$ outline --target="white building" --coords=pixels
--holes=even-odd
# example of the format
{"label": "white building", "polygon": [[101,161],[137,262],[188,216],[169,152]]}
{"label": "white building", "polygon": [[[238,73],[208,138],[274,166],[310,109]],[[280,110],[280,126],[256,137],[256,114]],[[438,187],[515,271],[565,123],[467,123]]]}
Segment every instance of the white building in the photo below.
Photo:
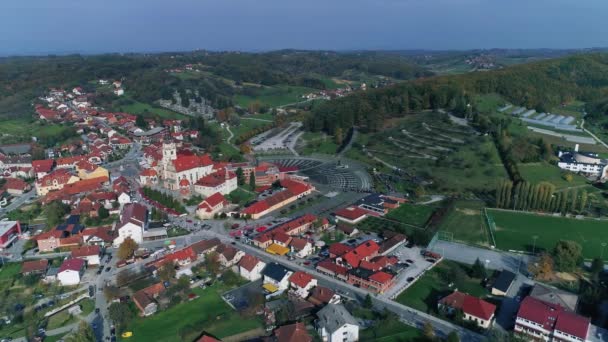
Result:
{"label": "white building", "polygon": [[560,151],[558,154],[559,159],[558,166],[562,169],[576,173],[580,173],[589,176],[594,176],[602,179],[606,177],[606,173],[608,169],[608,161],[600,158],[599,154],[578,151],[578,143],[575,147],[574,152],[564,152]]}
{"label": "white building", "polygon": [[328,304],[317,313],[318,319],[316,322],[317,331],[323,342],[344,342],[359,341],[359,327],[355,318],[340,304]]}
{"label": "white building", "polygon": [[291,284],[291,291],[301,298],[305,299],[309,296],[310,292],[313,288],[317,286],[317,280],[307,273],[300,271],[298,271],[291,276],[289,280]]}
{"label": "white building", "polygon": [[81,259],[87,262],[87,266],[96,265],[100,265],[100,249],[99,245],[92,245],[90,246],[85,246],[75,249],[71,251],[71,257],[74,259]]}
{"label": "white building", "polygon": [[228,171],[224,168],[199,179],[194,185],[194,192],[206,197],[210,196],[216,193],[226,195],[237,189],[238,186],[236,174]]}
{"label": "white building", "polygon": [[289,288],[289,279],[293,273],[281,265],[277,263],[271,263],[266,265],[266,266],[262,272],[263,278],[263,286],[266,290],[272,294],[277,293],[281,293]]}
{"label": "white building", "polygon": [[196,214],[201,220],[206,219],[210,219],[214,217],[214,215],[219,213],[228,205],[228,201],[219,193],[214,193],[199,204],[196,211]]}
{"label": "white building", "polygon": [[298,258],[305,258],[308,256],[312,255],[313,251],[313,247],[312,245],[308,240],[299,238],[293,238],[290,243],[291,250],[293,251]]}
{"label": "white building", "polygon": [[179,190],[180,187],[179,182],[184,179],[191,184],[195,183],[200,179],[212,173],[213,171],[213,162],[208,155],[199,156],[195,155],[177,155],[177,145],[173,142],[164,142],[162,146],[163,156],[161,166],[162,170],[161,174],[163,181],[163,186],[171,190]]}
{"label": "white building", "polygon": [[118,236],[114,239],[113,246],[117,249],[128,236],[140,245],[143,241],[143,236],[148,224],[148,212],[146,207],[140,204],[135,203],[125,204],[121,213],[120,222],[116,224],[115,230],[118,232]]}
{"label": "white building", "polygon": [[124,192],[122,192],[118,197],[118,202],[122,208],[125,204],[127,204],[131,203],[131,196],[128,194]]}
{"label": "white building", "polygon": [[250,281],[254,281],[260,279],[262,276],[262,271],[266,265],[263,261],[259,260],[257,257],[250,255],[244,255],[241,259],[238,264],[239,274],[244,278]]}
{"label": "white building", "polygon": [[81,259],[66,259],[62,264],[57,274],[57,279],[63,286],[67,286],[76,285],[80,283],[81,278],[84,273],[85,269],[85,261]]}

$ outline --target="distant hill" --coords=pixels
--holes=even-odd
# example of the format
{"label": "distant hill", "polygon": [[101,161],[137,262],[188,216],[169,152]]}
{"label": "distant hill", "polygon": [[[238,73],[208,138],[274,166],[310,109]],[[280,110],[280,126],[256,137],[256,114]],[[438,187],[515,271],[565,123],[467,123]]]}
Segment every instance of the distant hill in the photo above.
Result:
{"label": "distant hill", "polygon": [[347,128],[353,125],[364,126],[372,130],[379,129],[385,119],[424,109],[445,108],[458,112],[466,112],[468,104],[474,104],[473,97],[480,94],[497,93],[513,103],[542,111],[573,99],[589,102],[600,100],[608,97],[608,54],[596,53],[577,55],[508,67],[499,70],[444,76],[438,76],[403,82],[387,88],[358,92],[350,96],[321,104],[314,109],[307,126],[312,130],[324,130],[331,133],[338,127]]}

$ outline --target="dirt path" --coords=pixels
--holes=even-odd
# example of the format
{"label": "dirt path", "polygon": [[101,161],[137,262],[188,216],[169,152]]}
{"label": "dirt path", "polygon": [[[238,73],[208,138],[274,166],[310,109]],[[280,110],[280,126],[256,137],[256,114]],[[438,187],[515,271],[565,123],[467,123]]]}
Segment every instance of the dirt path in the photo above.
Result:
{"label": "dirt path", "polygon": [[[441,137],[451,142],[455,143],[464,144],[464,140],[456,138],[443,134],[439,132],[439,128],[432,126],[429,125],[424,122],[422,124],[425,129],[439,137]],[[447,129],[443,129],[443,130],[457,134],[467,134],[464,132],[458,132]],[[432,129],[430,128],[434,128],[434,130]]]}

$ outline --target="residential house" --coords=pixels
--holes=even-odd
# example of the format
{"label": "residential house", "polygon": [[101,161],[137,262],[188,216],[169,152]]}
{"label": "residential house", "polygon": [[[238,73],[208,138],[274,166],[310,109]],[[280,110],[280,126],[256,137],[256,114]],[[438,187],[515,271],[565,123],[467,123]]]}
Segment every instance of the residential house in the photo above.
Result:
{"label": "residential house", "polygon": [[501,296],[506,296],[508,292],[516,277],[514,273],[507,270],[502,270],[496,279],[494,280],[491,291],[492,295]]}
{"label": "residential house", "polygon": [[35,185],[38,196],[45,196],[49,192],[55,190],[59,190],[63,189],[65,185],[74,183],[80,180],[78,177],[72,174],[66,169],[57,169],[51,173],[47,174],[36,182]]}
{"label": "residential house", "polygon": [[36,160],[32,161],[32,167],[34,171],[37,180],[38,179],[39,180],[48,174],[52,171],[55,165],[55,161],[52,159],[47,159],[45,160]]}
{"label": "residential house", "polygon": [[81,259],[66,259],[61,265],[58,271],[57,276],[57,280],[64,286],[76,285],[79,284],[85,270],[85,261]]}
{"label": "residential house", "polygon": [[137,203],[132,203],[124,205],[120,217],[120,222],[116,224],[115,231],[119,232],[112,245],[116,248],[123,242],[125,238],[129,237],[139,244],[143,243],[143,235],[145,230],[147,230],[148,222],[148,211],[145,206]]}
{"label": "residential house", "polygon": [[395,276],[389,272],[371,270],[361,267],[348,269],[348,277],[347,282],[354,285],[364,288],[377,293],[383,293],[389,289],[394,284]]}
{"label": "residential house", "polygon": [[215,252],[222,243],[221,242],[218,238],[212,238],[214,239],[206,240],[202,240],[193,244],[190,246],[197,255],[198,258],[204,257],[208,254],[212,252]]}
{"label": "residential house", "polygon": [[291,291],[301,298],[306,299],[310,293],[310,292],[317,284],[317,280],[307,273],[300,271],[296,271],[289,279],[291,286]]}
{"label": "residential house", "polygon": [[298,322],[293,324],[282,326],[274,330],[274,337],[277,342],[312,342],[313,339],[307,331],[305,324],[301,322]]}
{"label": "residential house", "polygon": [[133,300],[135,304],[140,311],[140,315],[146,317],[154,314],[157,310],[158,306],[156,301],[159,295],[165,291],[165,286],[161,283],[157,283],[148,287],[138,291],[133,295]]}
{"label": "residential house", "polygon": [[350,206],[339,210],[334,213],[337,221],[341,221],[350,224],[357,224],[363,220],[367,217],[369,213],[368,211],[356,206]]}
{"label": "residential house", "polygon": [[263,278],[263,286],[269,293],[273,294],[277,293],[281,293],[289,288],[289,280],[293,272],[287,269],[281,265],[273,262],[266,265],[266,266],[262,272]]}
{"label": "residential house", "polygon": [[36,274],[46,274],[49,264],[47,259],[38,259],[40,260],[27,261],[23,262],[21,270],[21,274],[25,275]]}
{"label": "residential house", "polygon": [[220,213],[229,203],[220,192],[216,192],[201,202],[198,206],[196,212],[197,217],[201,219],[210,219],[214,217],[214,215]]}
{"label": "residential house", "polygon": [[90,246],[84,246],[76,248],[71,251],[71,258],[76,259],[81,259],[87,261],[87,266],[96,265],[100,265],[100,258],[101,250],[98,245],[94,245]]}
{"label": "residential house", "polygon": [[241,214],[250,216],[253,219],[257,219],[271,212],[287,205],[310,194],[315,189],[312,185],[305,183],[286,179],[280,182],[285,189],[276,193],[265,199],[256,202],[241,211]]}
{"label": "residential house", "polygon": [[316,306],[324,306],[328,304],[339,304],[342,298],[332,290],[326,287],[320,286],[315,286],[312,290],[307,300]]}
{"label": "residential house", "polygon": [[10,194],[13,195],[21,195],[31,190],[31,186],[20,178],[14,178],[10,177],[12,178],[5,178],[6,182],[3,188]]}
{"label": "residential house", "polygon": [[142,170],[139,175],[139,181],[142,186],[148,186],[158,184],[159,177],[157,171],[151,168],[147,168]]}
{"label": "residential house", "polygon": [[342,304],[328,304],[317,313],[318,319],[315,323],[318,333],[322,340],[328,342],[353,342],[359,340],[359,327],[357,321]]}
{"label": "residential house", "polygon": [[104,226],[100,227],[86,228],[82,233],[83,242],[88,245],[107,246],[111,246],[114,239],[114,232],[110,226]]}
{"label": "residential house", "polygon": [[254,281],[260,279],[262,276],[262,271],[266,265],[263,261],[252,255],[244,255],[238,263],[239,274],[244,278],[250,281]]}
{"label": "residential house", "polygon": [[293,253],[299,258],[305,258],[313,253],[313,249],[312,245],[309,240],[298,238],[293,238],[290,243],[290,246]]}
{"label": "residential house", "polygon": [[94,164],[87,161],[81,161],[76,164],[76,170],[78,174],[78,177],[84,180],[90,179],[101,178],[109,179],[109,174],[108,170],[104,168]]}
{"label": "residential house", "polygon": [[496,307],[495,305],[476,297],[455,290],[453,293],[439,300],[438,305],[439,309],[442,310],[451,315],[458,311],[463,313],[463,319],[476,323],[480,327],[486,329],[490,327],[494,318]]}
{"label": "residential house", "polygon": [[245,254],[244,252],[235,248],[230,245],[221,244],[217,247],[216,251],[218,254],[218,258],[221,265],[226,268],[232,267],[232,266],[237,264]]}
{"label": "residential house", "polygon": [[348,281],[348,269],[329,260],[325,260],[318,262],[316,267],[317,271],[335,277],[344,281]]}

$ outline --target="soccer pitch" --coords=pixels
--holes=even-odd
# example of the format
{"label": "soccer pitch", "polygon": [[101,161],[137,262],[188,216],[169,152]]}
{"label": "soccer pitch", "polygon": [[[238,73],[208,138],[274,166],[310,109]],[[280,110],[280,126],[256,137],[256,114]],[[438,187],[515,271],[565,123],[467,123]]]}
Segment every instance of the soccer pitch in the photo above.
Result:
{"label": "soccer pitch", "polygon": [[[608,245],[608,221],[602,221],[590,219],[581,219],[547,216],[537,214],[487,209],[487,213],[491,216],[496,225],[494,233],[497,245],[496,247],[502,250],[514,250],[531,252],[533,248],[538,252],[543,250],[551,251],[559,240],[570,240],[575,241],[581,245],[584,258],[591,259],[602,255],[603,244]],[[608,248],[603,255],[605,259],[608,255]]]}

